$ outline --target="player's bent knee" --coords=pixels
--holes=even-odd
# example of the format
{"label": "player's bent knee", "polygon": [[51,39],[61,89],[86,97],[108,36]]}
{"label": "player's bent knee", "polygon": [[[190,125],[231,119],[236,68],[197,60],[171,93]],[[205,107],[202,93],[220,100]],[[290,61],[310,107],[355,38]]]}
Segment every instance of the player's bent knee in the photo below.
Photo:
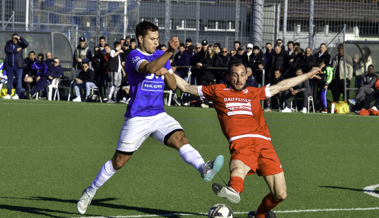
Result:
{"label": "player's bent knee", "polygon": [[123,167],[126,163],[131,157],[133,153],[134,152],[128,152],[116,151],[116,152],[113,158],[112,159],[112,164],[114,169],[117,170],[118,170]]}
{"label": "player's bent knee", "polygon": [[280,201],[280,202],[285,200],[287,197],[287,192],[285,191],[281,191],[274,194],[274,196],[275,200]]}

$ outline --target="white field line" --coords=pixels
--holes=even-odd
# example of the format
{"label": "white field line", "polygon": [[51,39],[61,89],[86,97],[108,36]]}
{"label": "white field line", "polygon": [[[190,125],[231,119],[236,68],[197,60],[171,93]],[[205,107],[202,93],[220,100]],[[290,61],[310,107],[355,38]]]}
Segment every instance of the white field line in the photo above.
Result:
{"label": "white field line", "polygon": [[[367,208],[339,208],[321,209],[317,209],[297,210],[290,210],[278,211],[274,211],[272,212],[279,213],[297,213],[318,212],[323,212],[344,211],[362,211],[375,210],[379,210],[379,207],[371,207]],[[203,215],[207,215],[207,213],[187,214],[189,213],[175,213],[173,214],[159,214],[141,215],[137,215],[117,216],[95,216],[89,217],[91,216],[81,217],[78,218],[134,218],[155,217],[159,217],[180,216],[190,216]],[[250,212],[232,212],[235,214],[247,214]]]}

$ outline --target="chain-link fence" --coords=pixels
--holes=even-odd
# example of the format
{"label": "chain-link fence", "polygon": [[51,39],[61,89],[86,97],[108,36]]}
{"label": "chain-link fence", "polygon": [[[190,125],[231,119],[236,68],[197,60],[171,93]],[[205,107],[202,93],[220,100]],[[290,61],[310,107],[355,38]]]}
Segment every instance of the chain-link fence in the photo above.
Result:
{"label": "chain-link fence", "polygon": [[[245,45],[259,37],[263,46],[267,42],[273,42],[278,38],[283,38],[285,42],[292,41],[300,42],[302,47],[308,47],[311,38],[314,49],[322,42],[330,44],[359,36],[378,36],[379,32],[378,22],[379,18],[377,0],[347,0],[343,1],[325,0],[256,0],[252,1],[244,0],[105,0],[0,0],[0,11],[3,30],[50,31],[63,32],[75,47],[80,36],[85,36],[91,46],[96,44],[99,36],[105,36],[108,42],[121,39],[128,35],[134,36],[135,27],[138,22],[145,20],[155,23],[160,27],[161,42],[165,43],[173,36],[178,36],[183,43],[186,38],[191,38],[193,42],[200,42],[205,38],[212,44],[218,42],[231,49],[234,41],[239,40]],[[256,27],[255,23],[259,25],[261,34],[254,32]],[[344,28],[346,34],[339,34]],[[313,21],[309,18],[313,13]],[[312,29],[313,35],[308,34]],[[262,12],[262,17],[257,16]],[[315,27],[310,30],[310,25]]]}

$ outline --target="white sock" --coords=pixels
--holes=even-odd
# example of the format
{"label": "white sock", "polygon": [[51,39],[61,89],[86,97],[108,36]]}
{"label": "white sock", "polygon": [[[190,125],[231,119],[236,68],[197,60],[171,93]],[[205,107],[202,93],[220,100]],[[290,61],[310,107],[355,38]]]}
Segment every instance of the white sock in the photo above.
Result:
{"label": "white sock", "polygon": [[109,160],[103,165],[95,179],[90,186],[90,187],[87,188],[87,192],[91,195],[94,196],[96,193],[97,189],[99,189],[108,179],[112,177],[117,170],[114,169],[112,164],[111,160]]}
{"label": "white sock", "polygon": [[191,165],[199,171],[202,176],[203,173],[203,167],[205,162],[199,152],[193,148],[190,144],[186,144],[179,149],[179,153],[182,159],[187,163]]}

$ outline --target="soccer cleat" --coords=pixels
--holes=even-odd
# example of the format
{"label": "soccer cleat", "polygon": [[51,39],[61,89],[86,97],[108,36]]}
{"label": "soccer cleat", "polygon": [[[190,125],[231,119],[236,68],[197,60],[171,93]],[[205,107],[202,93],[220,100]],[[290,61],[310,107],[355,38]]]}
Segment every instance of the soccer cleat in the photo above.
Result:
{"label": "soccer cleat", "polygon": [[[266,213],[265,214],[265,218],[276,218],[276,214],[274,212],[270,211]],[[255,218],[256,216],[255,217],[256,212],[254,211],[250,211],[248,215],[248,218]]]}
{"label": "soccer cleat", "polygon": [[116,102],[110,99],[105,103],[114,103]]}
{"label": "soccer cleat", "polygon": [[292,112],[290,108],[287,107],[282,110],[280,111],[283,113],[291,113]]}
{"label": "soccer cleat", "polygon": [[212,189],[215,194],[220,197],[225,198],[231,202],[235,204],[239,203],[240,201],[240,195],[232,188],[228,186],[224,186],[220,184],[216,183],[213,183],[212,185]]}
{"label": "soccer cleat", "polygon": [[325,108],[321,110],[321,113],[328,113],[327,109]]}
{"label": "soccer cleat", "polygon": [[375,111],[377,111],[379,110],[375,107],[377,106],[373,106],[371,109]]}
{"label": "soccer cleat", "polygon": [[80,214],[85,214],[88,206],[90,205],[92,200],[94,196],[91,196],[86,190],[85,188],[84,190],[81,197],[78,202],[77,205],[77,209]]}
{"label": "soccer cleat", "polygon": [[128,98],[125,103],[125,104],[129,104],[129,103],[131,100],[131,98]]}
{"label": "soccer cleat", "polygon": [[79,96],[74,99],[73,98],[73,102],[81,102],[81,97]]}
{"label": "soccer cleat", "polygon": [[268,112],[272,111],[270,106],[268,106],[263,110]]}
{"label": "soccer cleat", "polygon": [[224,157],[223,155],[219,155],[211,162],[208,161],[208,162],[204,164],[203,169],[203,178],[205,182],[210,182],[216,174],[222,167],[224,162]]}
{"label": "soccer cleat", "polygon": [[11,99],[15,100],[19,100],[19,96],[16,94],[12,96]]}
{"label": "soccer cleat", "polygon": [[356,100],[354,99],[348,99],[349,100],[347,101],[353,105],[357,104],[356,103]]}
{"label": "soccer cleat", "polygon": [[11,99],[11,97],[8,93],[7,95],[2,98],[4,99]]}
{"label": "soccer cleat", "polygon": [[307,108],[303,107],[304,108],[300,111],[303,113],[307,113]]}
{"label": "soccer cleat", "polygon": [[203,108],[209,108],[209,105],[208,105],[204,103],[202,103],[201,106]]}

